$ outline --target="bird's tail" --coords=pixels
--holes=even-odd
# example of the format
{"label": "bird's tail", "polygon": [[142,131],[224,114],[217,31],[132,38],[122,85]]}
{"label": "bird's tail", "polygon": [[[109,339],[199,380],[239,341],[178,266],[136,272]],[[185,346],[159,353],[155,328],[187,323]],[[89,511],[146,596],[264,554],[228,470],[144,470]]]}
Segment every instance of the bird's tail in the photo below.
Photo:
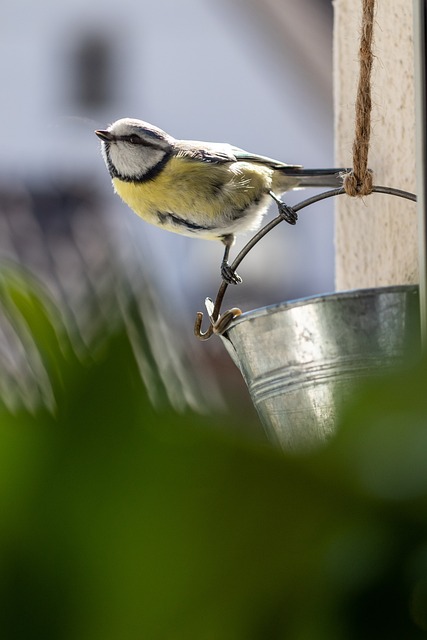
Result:
{"label": "bird's tail", "polygon": [[298,187],[323,187],[338,188],[342,186],[344,174],[350,171],[350,169],[342,168],[311,169],[307,169],[303,167],[295,167],[291,166],[282,170],[281,172],[290,178],[295,178],[298,182]]}

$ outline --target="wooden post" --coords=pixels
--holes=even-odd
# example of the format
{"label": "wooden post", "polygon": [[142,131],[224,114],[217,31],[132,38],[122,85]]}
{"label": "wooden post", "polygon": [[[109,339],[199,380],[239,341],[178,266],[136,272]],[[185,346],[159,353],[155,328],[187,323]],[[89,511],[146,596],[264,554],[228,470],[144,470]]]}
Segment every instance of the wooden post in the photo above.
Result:
{"label": "wooden post", "polygon": [[[415,147],[414,61],[412,3],[407,0],[377,0],[374,30],[374,63],[372,77],[372,124],[369,165],[374,170],[374,185],[390,186],[416,192]],[[417,210],[414,204],[392,196],[373,194],[363,199],[344,196],[336,199],[336,289],[340,290],[414,283],[418,282]],[[351,166],[355,115],[354,107],[359,73],[358,50],[360,37],[361,5],[360,0],[334,0],[335,17],[334,36],[334,82],[336,153],[336,166]]]}

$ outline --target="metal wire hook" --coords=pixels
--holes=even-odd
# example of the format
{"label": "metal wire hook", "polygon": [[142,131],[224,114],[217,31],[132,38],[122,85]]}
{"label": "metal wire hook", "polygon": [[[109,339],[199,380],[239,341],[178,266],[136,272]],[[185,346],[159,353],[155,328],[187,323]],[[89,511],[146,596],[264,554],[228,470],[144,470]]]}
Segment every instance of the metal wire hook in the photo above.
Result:
{"label": "metal wire hook", "polygon": [[[228,284],[223,280],[218,291],[212,311],[209,315],[211,324],[205,332],[201,330],[203,319],[203,312],[197,312],[194,328],[194,332],[197,338],[201,340],[207,340],[215,333],[223,333],[233,319],[242,313],[240,309],[234,308],[220,316],[220,310],[224,296],[228,286]],[[239,265],[249,252],[263,237],[284,220],[283,216],[279,215],[267,224],[252,237],[239,253],[231,265],[231,269],[235,271]],[[346,193],[343,187],[320,193],[301,202],[292,207],[295,213],[317,202]],[[417,198],[413,193],[390,187],[376,186],[372,186],[372,192],[385,194],[403,198],[416,202]],[[206,302],[211,299],[207,298]]]}
{"label": "metal wire hook", "polygon": [[[201,340],[208,340],[215,331],[215,325],[219,318],[219,313],[223,298],[228,285],[225,281],[222,281],[216,297],[215,304],[213,304],[210,298],[205,298],[205,304],[208,309],[209,318],[211,323],[206,331],[202,332],[201,328],[203,320],[203,312],[197,312],[194,330],[195,335]],[[210,309],[211,305],[213,309]]]}

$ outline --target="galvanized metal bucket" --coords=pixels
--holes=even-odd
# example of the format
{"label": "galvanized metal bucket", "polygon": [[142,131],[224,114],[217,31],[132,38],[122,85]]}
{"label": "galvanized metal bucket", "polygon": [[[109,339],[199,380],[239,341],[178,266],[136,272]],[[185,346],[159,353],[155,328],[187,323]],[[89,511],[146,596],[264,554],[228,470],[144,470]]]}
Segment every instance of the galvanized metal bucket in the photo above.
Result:
{"label": "galvanized metal bucket", "polygon": [[285,450],[302,450],[322,442],[334,432],[343,402],[353,393],[357,384],[376,372],[387,370],[402,361],[408,350],[419,344],[419,315],[418,286],[395,286],[384,288],[360,290],[325,295],[278,304],[243,314],[234,320],[221,338],[234,361],[242,372],[254,404],[270,439],[278,442]]}

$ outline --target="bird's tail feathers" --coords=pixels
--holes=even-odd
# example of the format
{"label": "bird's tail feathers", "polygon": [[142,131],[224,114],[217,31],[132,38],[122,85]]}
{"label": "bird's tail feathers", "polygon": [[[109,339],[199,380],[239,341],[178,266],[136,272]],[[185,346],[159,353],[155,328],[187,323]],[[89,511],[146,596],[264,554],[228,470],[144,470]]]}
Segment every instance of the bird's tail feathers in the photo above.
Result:
{"label": "bird's tail feathers", "polygon": [[338,188],[342,186],[344,174],[350,171],[350,169],[342,168],[311,169],[307,169],[303,167],[289,167],[282,170],[281,172],[290,178],[295,178],[298,182],[298,187],[323,187]]}

